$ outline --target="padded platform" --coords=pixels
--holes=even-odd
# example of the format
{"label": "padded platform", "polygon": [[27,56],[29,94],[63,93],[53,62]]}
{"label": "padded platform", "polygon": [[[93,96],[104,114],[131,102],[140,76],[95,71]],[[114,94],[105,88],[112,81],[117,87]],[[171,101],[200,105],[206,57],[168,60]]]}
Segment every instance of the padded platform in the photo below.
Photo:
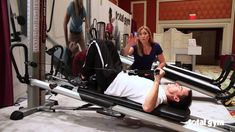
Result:
{"label": "padded platform", "polygon": [[[137,103],[133,101],[129,100],[125,98],[117,97],[103,94],[87,89],[79,88],[78,91],[82,100],[95,104],[106,107],[110,107],[116,105],[124,106],[125,107],[143,112],[144,112],[140,103]],[[150,114],[166,118],[172,120],[180,122],[184,122],[188,120],[190,117],[190,111],[189,109],[185,110],[180,109],[176,109],[165,104],[162,104],[156,108],[153,112],[149,113]]]}

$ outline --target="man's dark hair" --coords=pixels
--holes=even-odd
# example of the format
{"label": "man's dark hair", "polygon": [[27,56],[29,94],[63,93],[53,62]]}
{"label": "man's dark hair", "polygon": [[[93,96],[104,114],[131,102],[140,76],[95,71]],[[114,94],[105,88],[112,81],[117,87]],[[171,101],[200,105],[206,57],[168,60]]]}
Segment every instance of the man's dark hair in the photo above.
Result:
{"label": "man's dark hair", "polygon": [[191,105],[192,101],[192,90],[189,90],[188,93],[188,95],[184,95],[180,97],[179,98],[179,102],[174,101],[170,101],[169,99],[168,104],[171,105],[173,107],[182,109],[186,109]]}

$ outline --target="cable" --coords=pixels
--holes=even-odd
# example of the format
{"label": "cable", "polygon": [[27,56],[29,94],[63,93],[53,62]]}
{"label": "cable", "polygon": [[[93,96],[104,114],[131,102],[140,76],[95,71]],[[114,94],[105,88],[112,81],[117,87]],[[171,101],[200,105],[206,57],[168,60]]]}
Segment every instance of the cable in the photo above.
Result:
{"label": "cable", "polygon": [[52,24],[53,16],[54,12],[54,8],[55,0],[53,0],[52,8],[50,21],[49,28],[48,27],[47,32],[50,32]]}

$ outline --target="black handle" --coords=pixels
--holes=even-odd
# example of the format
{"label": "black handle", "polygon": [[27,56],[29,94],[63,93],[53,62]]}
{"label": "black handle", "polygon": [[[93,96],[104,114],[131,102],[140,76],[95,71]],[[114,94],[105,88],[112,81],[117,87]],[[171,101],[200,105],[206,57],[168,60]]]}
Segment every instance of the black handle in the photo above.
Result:
{"label": "black handle", "polygon": [[[17,75],[17,77],[21,83],[24,83],[29,84],[29,78],[28,69],[28,65],[30,64],[28,60],[28,50],[26,45],[19,43],[11,45],[10,50],[11,60],[12,62]],[[13,52],[13,51],[15,47],[23,47],[24,51],[24,55],[25,59],[24,63],[25,67],[25,74],[23,77],[20,73],[14,57]]]}
{"label": "black handle", "polygon": [[159,74],[160,70],[157,69],[153,70],[141,70],[136,69],[132,70],[129,70],[128,73],[130,75],[141,75],[146,74],[155,75]]}
{"label": "black handle", "polygon": [[[235,91],[231,92],[233,93],[226,92],[228,93],[221,93],[216,95],[215,98],[219,100],[227,100],[233,98],[235,95]],[[234,88],[234,87],[233,86],[233,88]]]}
{"label": "black handle", "polygon": [[[61,63],[61,61],[63,56],[64,50],[62,46],[61,45],[57,45],[53,47],[57,49],[56,50],[60,49],[61,50],[60,54],[59,63],[57,67],[56,68],[54,76],[55,75],[56,76],[61,66],[62,61]],[[53,55],[52,58],[54,57]]]}

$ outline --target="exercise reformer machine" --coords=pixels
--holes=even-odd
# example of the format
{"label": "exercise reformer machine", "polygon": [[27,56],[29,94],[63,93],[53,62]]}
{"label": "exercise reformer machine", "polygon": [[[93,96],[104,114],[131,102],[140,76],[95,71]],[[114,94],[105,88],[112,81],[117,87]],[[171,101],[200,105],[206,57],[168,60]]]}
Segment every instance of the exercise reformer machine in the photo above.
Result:
{"label": "exercise reformer machine", "polygon": [[[17,47],[23,47],[25,55],[25,59],[24,63],[25,67],[24,72],[25,70],[24,76],[21,76],[14,59],[13,60],[13,65],[15,68],[19,81],[26,84],[28,88],[27,93],[28,97],[27,99],[28,103],[28,108],[23,108],[13,112],[11,115],[11,119],[17,120],[41,110],[45,109],[45,107],[49,106],[49,108],[57,104],[55,101],[46,101],[45,96],[46,90],[49,91],[83,101],[88,102],[91,104],[95,104],[102,107],[128,115],[132,115],[141,119],[159,124],[161,124],[166,127],[170,127],[179,131],[186,131],[187,129],[182,127],[179,123],[181,121],[186,121],[189,116],[189,110],[183,111],[179,110],[179,111],[173,109],[169,112],[166,107],[163,106],[154,112],[152,112],[162,116],[160,117],[146,113],[136,110],[137,109],[142,109],[139,103],[135,109],[123,106],[119,101],[123,100],[117,97],[116,101],[111,101],[111,97],[109,98],[103,97],[102,98],[100,94],[91,92],[84,89],[78,92],[62,87],[57,84],[51,83],[45,81],[45,49],[46,31],[45,16],[46,6],[45,1],[29,1],[28,17],[28,31],[29,45],[22,44],[18,44],[12,45],[11,49],[12,52],[16,46]],[[128,100],[125,105],[135,107],[135,101],[127,105]],[[175,117],[170,121],[164,120],[164,116],[170,118]],[[32,67],[31,68],[32,64],[37,64]],[[173,122],[178,119],[177,123]],[[28,53],[28,49],[30,49],[30,53]],[[32,60],[32,63],[28,60]],[[13,53],[11,52],[13,58]],[[161,111],[163,112],[156,112]]]}
{"label": "exercise reformer machine", "polygon": [[[19,72],[16,64],[14,59],[14,55],[12,53],[12,62],[17,74],[17,78],[21,81],[19,82],[25,83],[32,86],[36,86],[41,89],[48,90],[52,92],[60,94],[76,99],[87,102],[90,104],[94,104],[103,107],[107,109],[121,113],[125,115],[131,115],[139,118],[145,120],[152,122],[159,123],[163,125],[168,127],[173,126],[174,129],[183,130],[186,128],[182,128],[182,126],[178,124],[181,121],[187,121],[189,117],[190,113],[189,109],[185,110],[175,109],[166,105],[163,105],[158,108],[151,113],[147,113],[143,112],[142,107],[141,105],[135,102],[125,99],[122,98],[105,95],[85,88],[79,88],[76,92],[53,83],[51,83],[36,79],[32,79],[29,74],[28,69],[29,63],[27,55],[28,55],[27,47],[23,44],[14,44],[16,45],[12,45],[11,50],[14,50],[15,47],[23,47],[25,52],[25,72],[24,76],[21,76]],[[12,113],[11,118],[17,120],[18,118],[21,119],[29,114],[25,113],[19,110]],[[162,119],[165,118],[169,118],[171,121],[166,121]],[[36,107],[38,108],[33,111],[34,112],[39,109],[44,107]],[[175,125],[172,121],[177,121]]]}
{"label": "exercise reformer machine", "polygon": [[[86,108],[92,105],[96,105],[106,109],[110,111],[121,113],[121,117],[125,116],[123,115],[128,115],[136,117],[146,121],[166,127],[170,129],[173,129],[179,131],[187,131],[191,130],[185,127],[185,122],[189,119],[195,118],[190,116],[190,110],[188,109],[184,110],[178,109],[176,109],[167,105],[162,105],[155,109],[153,112],[149,113],[143,112],[141,104],[122,98],[107,95],[88,89],[90,88],[78,88],[76,92],[54,83],[52,83],[36,79],[30,78],[27,71],[29,62],[27,56],[25,56],[25,67],[26,71],[24,76],[20,75],[17,69],[17,65],[15,64],[14,59],[13,59],[13,63],[14,67],[16,70],[18,79],[23,83],[25,83],[29,85],[36,86],[41,89],[47,90],[56,93],[60,94],[76,99],[87,102],[89,103],[85,105],[80,107],[81,108]],[[25,45],[23,44],[16,44],[11,47],[13,51],[14,47],[23,46],[25,50],[25,55],[27,55],[27,49]],[[18,112],[20,111],[15,111],[16,114],[22,118],[25,116],[24,113]],[[134,75],[138,74],[139,73],[135,70],[129,74]],[[231,129],[228,124],[226,124],[226,129]],[[78,85],[83,86],[85,85],[81,83],[77,83]],[[151,73],[157,71],[150,71]],[[13,56],[12,54],[12,58],[15,58]],[[222,129],[220,128],[215,128],[218,129]],[[43,107],[39,107],[37,108],[41,108]],[[102,111],[100,113],[104,114],[102,112]]]}
{"label": "exercise reformer machine", "polygon": [[[12,113],[11,118],[14,119],[20,119],[41,109],[44,109],[44,105],[45,106],[53,107],[52,106],[56,105],[55,101],[49,102],[45,102],[45,94],[44,94],[46,90],[52,92],[70,97],[81,101],[88,102],[87,106],[90,106],[90,103],[112,111],[118,112],[124,115],[129,115],[140,119],[149,122],[168,128],[178,131],[189,131],[193,130],[189,128],[184,124],[190,117],[190,109],[182,110],[173,108],[167,105],[161,105],[151,113],[147,113],[142,110],[141,104],[125,99],[106,95],[84,88],[80,88],[76,91],[71,90],[55,83],[47,82],[45,80],[45,66],[44,68],[45,60],[45,36],[41,34],[45,33],[45,26],[44,30],[38,31],[33,30],[33,26],[39,26],[39,29],[43,28],[45,20],[43,15],[40,25],[34,25],[31,23],[29,27],[30,28],[29,33],[33,36],[30,36],[31,47],[29,48],[32,53],[28,55],[28,47],[23,44],[16,44],[11,46],[11,51],[16,47],[23,47],[25,55],[25,59],[24,63],[25,67],[25,72],[24,76],[21,75],[14,60],[13,52],[11,52],[12,59],[13,61],[13,65],[15,69],[17,74],[17,78],[23,83],[28,84],[28,108],[19,110]],[[46,14],[42,12],[45,11],[45,7],[44,1],[30,1],[32,5],[31,9],[41,9],[33,13],[39,13]],[[32,16],[37,16],[32,13],[33,11],[29,13],[31,17],[29,17],[31,21],[40,21],[32,18]],[[42,8],[35,8],[36,5]],[[42,35],[44,37],[38,38],[37,37]],[[71,87],[76,88],[76,85]],[[34,61],[28,61],[32,59]],[[215,129],[220,129],[219,127]],[[34,68],[29,67],[30,66]]]}

